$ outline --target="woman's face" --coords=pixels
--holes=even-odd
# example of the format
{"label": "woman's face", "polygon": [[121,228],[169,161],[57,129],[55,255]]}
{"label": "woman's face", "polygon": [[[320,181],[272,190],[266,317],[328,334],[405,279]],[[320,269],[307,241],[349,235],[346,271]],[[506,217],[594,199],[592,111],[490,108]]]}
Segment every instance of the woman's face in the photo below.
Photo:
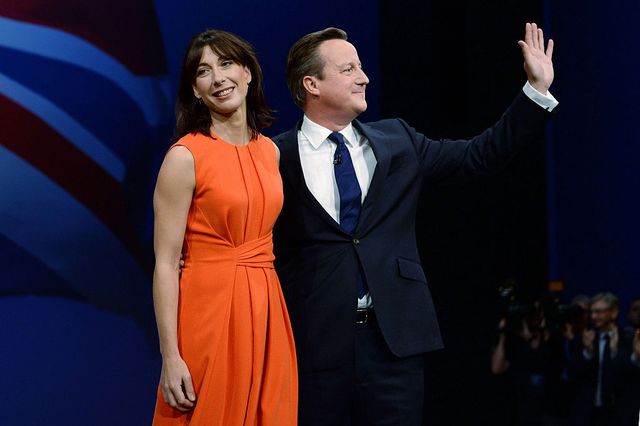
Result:
{"label": "woman's face", "polygon": [[237,113],[246,114],[246,98],[251,77],[249,69],[229,59],[219,57],[208,45],[204,47],[196,72],[195,81],[193,85],[194,94],[197,98],[202,100],[212,113],[227,117]]}

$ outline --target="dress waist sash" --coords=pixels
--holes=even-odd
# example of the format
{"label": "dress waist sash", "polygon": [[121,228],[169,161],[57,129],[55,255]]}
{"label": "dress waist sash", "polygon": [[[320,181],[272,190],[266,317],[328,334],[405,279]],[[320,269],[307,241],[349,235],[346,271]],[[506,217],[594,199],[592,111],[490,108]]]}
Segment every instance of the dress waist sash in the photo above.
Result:
{"label": "dress waist sash", "polygon": [[[269,268],[274,268],[273,263],[275,257],[273,253],[273,249],[272,232],[264,236],[254,240],[248,241],[238,246],[218,245],[209,244],[206,250],[207,255],[194,257],[187,254],[184,262],[233,262],[239,266]],[[192,250],[197,253],[206,251]]]}

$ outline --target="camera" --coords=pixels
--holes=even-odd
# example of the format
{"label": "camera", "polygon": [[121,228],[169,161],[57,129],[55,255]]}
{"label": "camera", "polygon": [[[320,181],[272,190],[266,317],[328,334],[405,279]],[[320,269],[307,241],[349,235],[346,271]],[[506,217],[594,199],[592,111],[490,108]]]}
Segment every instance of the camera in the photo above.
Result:
{"label": "camera", "polygon": [[500,298],[501,312],[501,317],[505,319],[506,323],[505,327],[505,331],[512,333],[519,333],[522,329],[523,323],[531,317],[534,310],[534,307],[532,303],[523,302],[516,291],[515,280],[505,280],[498,284],[498,294]]}
{"label": "camera", "polygon": [[530,332],[543,331],[554,333],[562,333],[565,324],[579,324],[584,319],[584,310],[579,306],[561,304],[558,298],[551,295],[524,298],[518,291],[514,280],[506,280],[499,283],[497,288],[501,303],[501,312],[506,321],[505,331],[517,334],[521,332],[525,323]]}

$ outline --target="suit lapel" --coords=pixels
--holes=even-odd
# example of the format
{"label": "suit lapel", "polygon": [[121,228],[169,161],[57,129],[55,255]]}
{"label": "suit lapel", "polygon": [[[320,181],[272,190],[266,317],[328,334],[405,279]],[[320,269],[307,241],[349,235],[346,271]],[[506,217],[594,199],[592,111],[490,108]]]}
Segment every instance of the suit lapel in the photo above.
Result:
{"label": "suit lapel", "polygon": [[379,196],[383,188],[390,164],[390,156],[385,135],[377,130],[356,120],[352,124],[367,138],[375,156],[377,162],[367,195],[363,203],[360,217],[356,233],[361,236],[366,230],[368,226],[367,220],[376,200]]}
{"label": "suit lapel", "polygon": [[344,232],[336,221],[330,216],[313,195],[308,188],[305,181],[300,159],[298,144],[297,134],[302,122],[300,120],[296,126],[278,138],[281,155],[281,163],[280,170],[284,179],[288,180],[291,185],[297,192],[301,199],[309,205],[310,209],[317,214],[334,229]]}

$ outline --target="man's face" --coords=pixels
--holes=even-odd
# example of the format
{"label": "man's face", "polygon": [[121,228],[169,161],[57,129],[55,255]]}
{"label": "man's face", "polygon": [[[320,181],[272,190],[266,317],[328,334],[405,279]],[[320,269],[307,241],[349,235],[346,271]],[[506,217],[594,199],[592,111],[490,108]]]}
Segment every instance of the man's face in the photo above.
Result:
{"label": "man's face", "polygon": [[602,300],[597,300],[591,304],[590,311],[591,309],[591,317],[592,325],[596,328],[600,330],[607,330],[613,327],[618,315],[618,308],[610,308],[606,302]]}
{"label": "man's face", "polygon": [[352,44],[344,40],[334,39],[322,42],[318,48],[318,55],[324,60],[323,79],[315,78],[316,87],[318,91],[318,106],[323,114],[336,121],[350,122],[367,109],[365,95],[366,85],[370,82],[363,70],[356,49]]}

